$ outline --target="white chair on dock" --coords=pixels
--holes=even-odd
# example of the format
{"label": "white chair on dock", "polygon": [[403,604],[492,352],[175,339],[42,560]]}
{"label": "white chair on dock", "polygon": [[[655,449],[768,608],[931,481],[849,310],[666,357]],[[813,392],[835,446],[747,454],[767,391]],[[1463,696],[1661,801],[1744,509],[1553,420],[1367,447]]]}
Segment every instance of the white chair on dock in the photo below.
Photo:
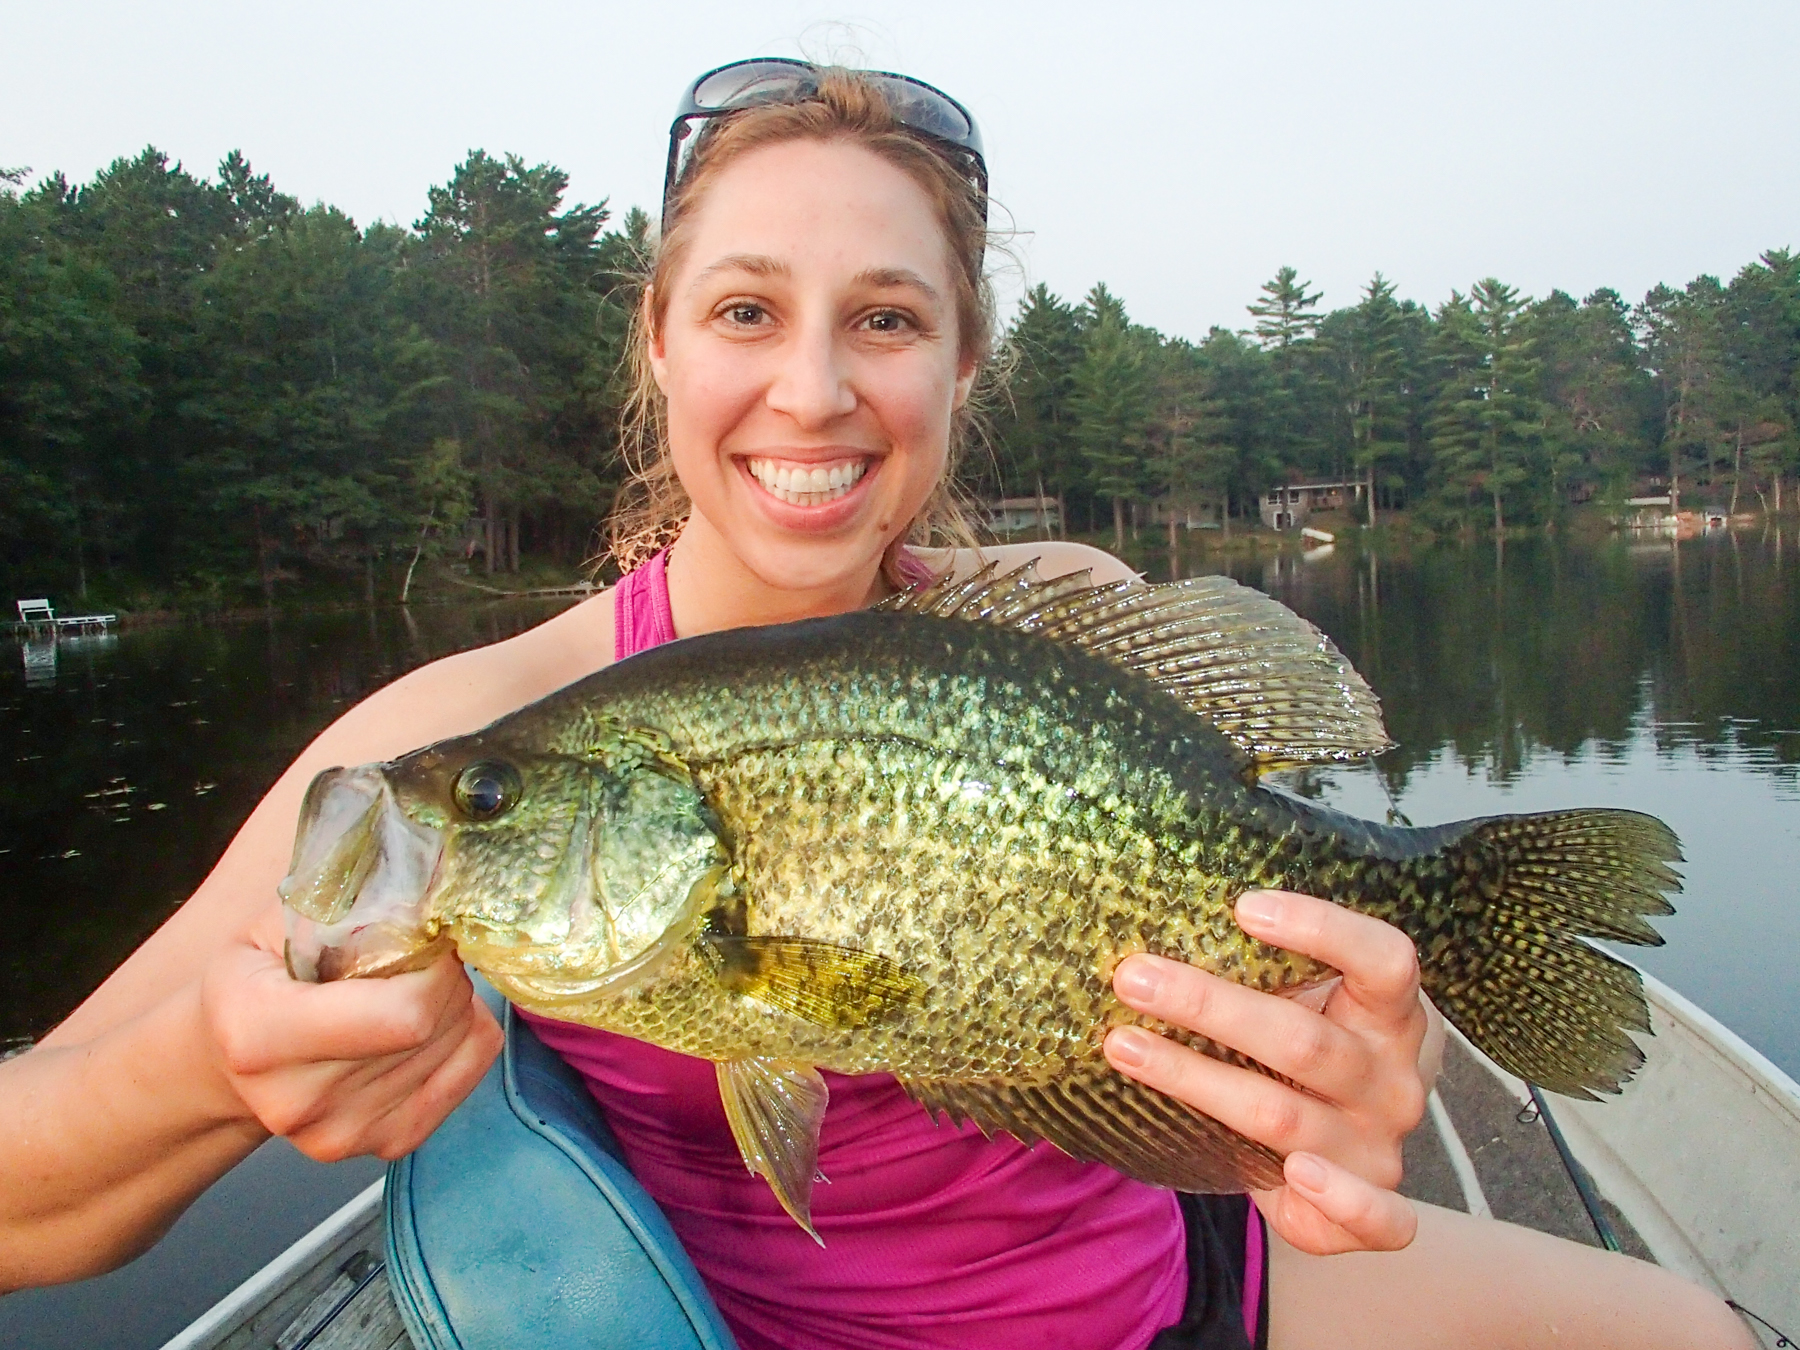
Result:
{"label": "white chair on dock", "polygon": [[16,601],[20,624],[28,626],[52,625],[56,622],[54,612],[47,598],[21,600]]}

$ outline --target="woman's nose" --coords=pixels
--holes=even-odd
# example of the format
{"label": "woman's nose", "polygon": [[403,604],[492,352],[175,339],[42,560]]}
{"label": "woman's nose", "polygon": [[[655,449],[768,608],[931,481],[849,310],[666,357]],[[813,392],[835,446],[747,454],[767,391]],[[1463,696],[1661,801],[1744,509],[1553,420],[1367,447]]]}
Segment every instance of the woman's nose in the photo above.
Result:
{"label": "woman's nose", "polygon": [[848,363],[832,324],[801,325],[785,345],[782,360],[765,399],[769,407],[790,417],[803,429],[816,430],[854,411],[858,400],[849,376]]}

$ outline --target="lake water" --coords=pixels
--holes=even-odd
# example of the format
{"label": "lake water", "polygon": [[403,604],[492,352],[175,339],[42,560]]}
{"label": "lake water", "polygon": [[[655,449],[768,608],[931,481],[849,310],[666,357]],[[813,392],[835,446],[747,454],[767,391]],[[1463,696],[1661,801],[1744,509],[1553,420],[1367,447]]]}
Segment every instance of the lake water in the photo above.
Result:
{"label": "lake water", "polygon": [[[1683,541],[1474,544],[1377,557],[1348,548],[1228,566],[1236,576],[1285,600],[1329,632],[1379,692],[1397,748],[1369,767],[1310,773],[1289,785],[1354,813],[1381,818],[1394,809],[1418,825],[1477,815],[1589,805],[1627,806],[1662,816],[1682,837],[1687,885],[1674,918],[1658,921],[1668,945],[1626,952],[1800,1078],[1800,537],[1769,532]],[[507,636],[554,613],[559,605],[509,603],[273,618],[252,624],[168,627],[61,643],[53,653],[12,648],[0,677],[0,871],[0,923],[0,1043],[33,1039],[66,1014],[193,889],[248,811],[293,755],[341,710],[421,661]],[[153,1345],[375,1174],[367,1163],[318,1169],[274,1142],[224,1183],[150,1255],[99,1282],[0,1300],[0,1342],[75,1346],[95,1343],[84,1319],[106,1317],[111,1343]],[[254,1235],[223,1256],[208,1238],[233,1224]],[[270,1198],[300,1191],[309,1207],[272,1212]],[[126,1336],[121,1314],[143,1323]]]}
{"label": "lake water", "polygon": [[[1490,542],[1379,558],[1342,547],[1308,560],[1290,554],[1228,568],[1241,580],[1274,594],[1328,631],[1379,693],[1396,748],[1369,767],[1310,774],[1300,787],[1352,812],[1380,817],[1394,805],[1417,825],[1482,814],[1587,805],[1621,805],[1661,815],[1683,839],[1687,888],[1676,916],[1660,923],[1669,945],[1628,953],[1800,1078],[1800,536],[1774,533],[1571,545],[1514,540],[1499,557]],[[54,670],[29,671],[18,646],[0,674],[0,866],[9,882],[0,892],[0,1043],[36,1036],[60,1019],[193,889],[261,793],[302,746],[343,709],[418,663],[513,634],[557,611],[559,604],[512,602],[273,618],[249,624],[157,628],[60,644]]]}

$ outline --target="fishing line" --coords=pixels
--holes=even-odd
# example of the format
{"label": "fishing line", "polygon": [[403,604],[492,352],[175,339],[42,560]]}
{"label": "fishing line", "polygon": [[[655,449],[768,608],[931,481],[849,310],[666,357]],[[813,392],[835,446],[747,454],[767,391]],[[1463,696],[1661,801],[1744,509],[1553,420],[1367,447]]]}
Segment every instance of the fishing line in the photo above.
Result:
{"label": "fishing line", "polygon": [[1775,1350],[1792,1350],[1796,1343],[1766,1320],[1729,1297],[1725,1302],[1728,1307],[1741,1315],[1750,1319],[1776,1336]]}
{"label": "fishing line", "polygon": [[[1543,1121],[1564,1168],[1573,1183],[1603,1246],[1616,1254],[1623,1251],[1616,1232],[1605,1214],[1590,1176],[1574,1157],[1547,1103],[1535,1085],[1527,1084],[1532,1104],[1519,1112],[1516,1118],[1525,1124],[1536,1118]],[[1763,1327],[1776,1337],[1775,1350],[1800,1350],[1792,1339],[1765,1319],[1732,1299],[1725,1298],[1726,1306]]]}

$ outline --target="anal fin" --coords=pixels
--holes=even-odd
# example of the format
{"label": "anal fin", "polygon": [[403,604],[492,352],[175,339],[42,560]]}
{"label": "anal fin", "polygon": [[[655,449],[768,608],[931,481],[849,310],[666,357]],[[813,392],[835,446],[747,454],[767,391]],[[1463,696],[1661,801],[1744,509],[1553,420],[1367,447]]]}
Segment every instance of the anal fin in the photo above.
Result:
{"label": "anal fin", "polygon": [[810,1197],[817,1169],[819,1131],[828,1100],[828,1088],[817,1068],[776,1059],[749,1058],[716,1063],[716,1069],[723,1105],[741,1155],[749,1171],[764,1178],[784,1210],[820,1245],[824,1245],[810,1220]]}
{"label": "anal fin", "polygon": [[1083,1068],[1042,1085],[942,1080],[901,1080],[907,1093],[933,1113],[942,1110],[956,1122],[972,1121],[988,1135],[1002,1129],[1027,1144],[1044,1139],[1077,1160],[1102,1163],[1136,1179],[1190,1193],[1230,1193],[1281,1185],[1282,1169],[1280,1156],[1224,1125],[1106,1067]]}

